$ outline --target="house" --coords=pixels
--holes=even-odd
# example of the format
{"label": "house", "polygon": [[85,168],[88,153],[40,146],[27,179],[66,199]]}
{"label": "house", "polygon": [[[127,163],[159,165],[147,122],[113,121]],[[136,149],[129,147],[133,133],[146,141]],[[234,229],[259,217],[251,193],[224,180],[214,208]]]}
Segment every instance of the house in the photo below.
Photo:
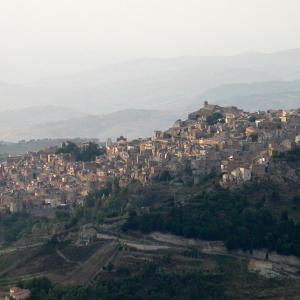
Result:
{"label": "house", "polygon": [[31,294],[30,290],[26,289],[22,289],[17,287],[11,287],[9,291],[9,296],[8,296],[4,299],[17,299],[15,300],[27,299],[29,298]]}
{"label": "house", "polygon": [[14,199],[14,200],[10,202],[10,212],[13,213],[18,213],[23,211],[23,203],[22,201],[18,199]]}
{"label": "house", "polygon": [[252,176],[251,171],[250,169],[243,167],[239,167],[229,172],[231,173],[226,173],[222,175],[221,183],[220,181],[221,186],[226,187],[233,185],[237,185],[245,183],[245,182],[250,181]]}
{"label": "house", "polygon": [[91,225],[93,224],[87,224],[83,226],[82,226],[81,230],[79,234],[79,237],[78,244],[81,245],[87,246],[90,242],[95,241],[97,237],[97,233],[98,233],[96,229]]}

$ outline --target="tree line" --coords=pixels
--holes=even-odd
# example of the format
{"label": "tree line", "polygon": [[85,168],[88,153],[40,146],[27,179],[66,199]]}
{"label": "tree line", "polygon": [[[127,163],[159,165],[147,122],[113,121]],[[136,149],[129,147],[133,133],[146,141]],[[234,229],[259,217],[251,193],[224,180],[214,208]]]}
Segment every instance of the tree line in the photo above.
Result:
{"label": "tree line", "polygon": [[288,213],[285,211],[279,216],[275,215],[272,211],[264,205],[264,199],[260,199],[252,203],[242,192],[220,191],[210,193],[205,193],[198,197],[194,198],[192,202],[185,206],[181,207],[174,206],[168,209],[153,210],[145,214],[131,214],[127,222],[123,227],[124,231],[133,230],[138,230],[144,232],[158,231],[171,233],[190,238],[197,238],[207,240],[219,240],[224,241],[228,249],[242,249],[244,250],[265,249],[287,255],[295,255],[300,256],[300,225],[289,217]]}

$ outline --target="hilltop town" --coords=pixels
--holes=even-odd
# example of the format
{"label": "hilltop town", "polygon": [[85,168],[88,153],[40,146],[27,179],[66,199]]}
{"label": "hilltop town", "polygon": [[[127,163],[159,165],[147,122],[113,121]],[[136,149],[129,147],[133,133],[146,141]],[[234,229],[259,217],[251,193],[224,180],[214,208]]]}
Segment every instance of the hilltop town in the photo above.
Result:
{"label": "hilltop town", "polygon": [[[72,294],[85,292],[85,299],[115,299],[112,295],[127,295],[131,294],[144,295],[146,285],[151,291],[155,281],[157,294],[170,286],[167,299],[173,299],[174,288],[185,299],[197,299],[189,296],[191,286],[196,286],[203,299],[226,299],[224,295],[230,295],[234,299],[258,299],[267,295],[272,298],[273,288],[269,281],[275,276],[280,296],[288,292],[292,295],[299,295],[300,238],[300,171],[300,109],[246,112],[236,107],[223,107],[205,102],[202,108],[188,115],[187,120],[177,120],[172,127],[164,131],[155,131],[153,137],[129,141],[123,135],[115,141],[108,139],[105,146],[98,146],[95,141],[78,143],[66,141],[61,145],[19,156],[11,156],[0,164],[0,297],[9,295],[15,299],[38,299],[36,295],[41,294],[42,299],[56,291],[63,295],[70,292],[70,299],[76,299]],[[213,282],[212,288],[207,289],[203,282]],[[224,274],[231,274],[228,282]],[[188,287],[184,287],[186,280],[190,280]],[[249,287],[250,278],[254,285]],[[80,286],[79,291],[74,285]]]}
{"label": "hilltop town", "polygon": [[[235,107],[223,107],[205,102],[203,107],[197,111],[189,114],[187,120],[177,120],[172,127],[165,131],[155,131],[153,137],[128,141],[123,135],[114,142],[109,139],[98,155],[89,161],[79,161],[73,153],[67,153],[54,147],[43,151],[28,153],[22,156],[10,157],[0,165],[0,208],[2,213],[9,212],[19,212],[27,208],[33,209],[37,208],[74,206],[82,204],[85,198],[91,190],[102,188],[107,182],[117,180],[120,186],[124,187],[133,180],[137,180],[144,184],[150,183],[154,181],[164,181],[171,185],[196,185],[206,176],[216,176],[223,188],[234,188],[248,182],[254,181],[273,180],[280,182],[286,181],[285,176],[294,181],[298,180],[297,173],[286,166],[284,172],[278,170],[274,157],[279,157],[285,153],[291,153],[297,155],[297,148],[300,143],[300,109],[288,110],[272,110],[249,113]],[[84,142],[77,147],[83,151],[92,145]],[[71,142],[65,142],[61,148],[67,149]]]}

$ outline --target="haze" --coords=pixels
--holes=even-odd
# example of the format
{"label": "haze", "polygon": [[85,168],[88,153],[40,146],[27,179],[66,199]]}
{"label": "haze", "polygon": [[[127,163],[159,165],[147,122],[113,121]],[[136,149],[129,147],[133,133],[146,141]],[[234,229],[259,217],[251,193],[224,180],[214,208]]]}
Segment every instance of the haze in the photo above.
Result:
{"label": "haze", "polygon": [[167,57],[205,55],[231,55],[246,51],[272,52],[283,49],[300,47],[300,0],[294,0],[138,0],[25,0],[1,1],[0,20],[0,81],[19,83],[34,81],[44,78],[88,70],[105,64],[145,57]]}
{"label": "haze", "polygon": [[205,100],[222,106],[234,105],[248,111],[272,109],[287,109],[300,107],[300,0],[97,0],[1,0],[0,13],[0,141],[12,141],[49,138],[97,138],[103,141],[110,137],[115,138],[122,134],[130,139],[152,135],[154,130],[169,128],[177,118],[186,118],[187,114],[200,108]]}

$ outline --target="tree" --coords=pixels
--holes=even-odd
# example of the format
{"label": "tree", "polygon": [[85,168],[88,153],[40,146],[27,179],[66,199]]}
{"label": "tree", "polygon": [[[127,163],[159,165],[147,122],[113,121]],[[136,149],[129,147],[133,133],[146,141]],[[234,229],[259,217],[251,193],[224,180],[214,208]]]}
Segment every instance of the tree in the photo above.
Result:
{"label": "tree", "polygon": [[224,122],[224,118],[222,114],[218,112],[214,112],[214,113],[208,116],[207,116],[206,120],[208,124],[209,125],[213,125],[219,122],[223,123]]}
{"label": "tree", "polygon": [[92,142],[90,142],[82,148],[72,142],[66,142],[68,143],[63,143],[61,148],[59,148],[56,152],[56,154],[70,154],[74,155],[75,159],[78,161],[82,161],[86,162],[90,161],[94,161],[97,156],[105,154],[105,149],[97,144]]}

